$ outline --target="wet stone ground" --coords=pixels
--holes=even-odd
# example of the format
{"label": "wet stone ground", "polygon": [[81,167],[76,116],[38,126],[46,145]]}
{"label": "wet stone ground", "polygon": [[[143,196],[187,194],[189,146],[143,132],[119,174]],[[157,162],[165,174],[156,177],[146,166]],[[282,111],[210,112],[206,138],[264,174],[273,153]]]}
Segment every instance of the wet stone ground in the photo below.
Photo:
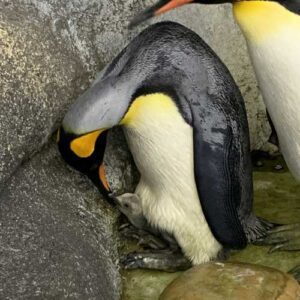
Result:
{"label": "wet stone ground", "polygon": [[[300,184],[295,181],[289,172],[281,157],[276,159],[263,161],[263,166],[254,168],[254,189],[255,195],[254,206],[256,214],[276,223],[292,223],[299,222],[300,216]],[[123,300],[156,300],[167,285],[181,274],[180,272],[174,273],[170,273],[155,271],[139,270],[123,271],[122,275],[124,288],[123,293]],[[287,271],[296,265],[300,263],[300,251],[288,252],[279,251],[272,253],[268,253],[269,247],[250,245],[245,249],[231,255],[229,260],[243,262],[258,264],[275,268],[283,271]],[[134,249],[134,244],[127,242],[123,250],[126,252]],[[274,167],[279,164],[284,165],[283,170],[278,171]]]}

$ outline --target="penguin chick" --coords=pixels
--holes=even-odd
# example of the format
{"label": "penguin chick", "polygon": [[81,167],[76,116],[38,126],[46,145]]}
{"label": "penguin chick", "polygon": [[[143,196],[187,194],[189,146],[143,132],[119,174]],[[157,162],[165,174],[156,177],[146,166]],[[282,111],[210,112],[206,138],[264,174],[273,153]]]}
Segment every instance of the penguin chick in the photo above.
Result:
{"label": "penguin chick", "polygon": [[132,193],[125,193],[118,196],[110,195],[115,202],[118,208],[128,219],[132,225],[139,229],[149,232],[159,238],[162,238],[169,246],[173,251],[178,250],[179,246],[176,240],[171,235],[164,231],[158,229],[153,226],[148,222],[143,213],[142,208],[141,201],[140,197],[136,194]]}

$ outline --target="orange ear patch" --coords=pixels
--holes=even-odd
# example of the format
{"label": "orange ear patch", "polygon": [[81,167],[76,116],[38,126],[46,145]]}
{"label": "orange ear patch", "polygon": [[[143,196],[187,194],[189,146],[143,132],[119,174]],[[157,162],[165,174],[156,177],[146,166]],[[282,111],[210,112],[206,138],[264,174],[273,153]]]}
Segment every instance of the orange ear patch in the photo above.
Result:
{"label": "orange ear patch", "polygon": [[105,172],[105,168],[103,164],[101,164],[99,168],[99,178],[102,183],[104,187],[107,191],[110,191],[110,187],[108,182],[106,178]]}
{"label": "orange ear patch", "polygon": [[70,145],[71,150],[79,157],[82,158],[86,158],[92,155],[95,149],[95,147],[96,141],[99,136],[104,130],[98,130],[91,133],[85,135],[73,140]]}

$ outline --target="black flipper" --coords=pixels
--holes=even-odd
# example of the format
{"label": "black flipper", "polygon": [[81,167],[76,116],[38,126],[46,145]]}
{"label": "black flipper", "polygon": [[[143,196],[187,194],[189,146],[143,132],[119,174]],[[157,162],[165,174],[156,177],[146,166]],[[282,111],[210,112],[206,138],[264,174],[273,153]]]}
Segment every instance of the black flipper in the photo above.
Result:
{"label": "black flipper", "polygon": [[209,112],[205,113],[196,106],[192,107],[194,136],[194,160],[195,178],[199,196],[204,214],[212,232],[217,240],[224,246],[239,249],[245,247],[247,243],[247,239],[242,225],[239,218],[239,214],[238,210],[240,205],[242,194],[242,179],[240,175],[241,165],[240,157],[241,156],[238,138],[233,132],[230,118],[228,119],[221,106],[215,105],[209,105]]}

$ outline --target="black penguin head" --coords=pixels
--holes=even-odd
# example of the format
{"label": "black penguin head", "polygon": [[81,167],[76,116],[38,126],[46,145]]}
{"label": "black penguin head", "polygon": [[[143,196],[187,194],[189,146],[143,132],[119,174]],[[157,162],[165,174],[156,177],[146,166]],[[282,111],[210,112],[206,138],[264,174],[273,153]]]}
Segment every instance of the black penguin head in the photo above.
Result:
{"label": "black penguin head", "polygon": [[232,2],[234,1],[226,0],[173,0],[161,0],[156,3],[156,4],[151,7],[150,7],[137,16],[130,22],[129,27],[130,28],[134,27],[152,17],[160,15],[168,11],[184,5],[193,3],[212,4],[219,4],[228,2]]}
{"label": "black penguin head", "polygon": [[[182,6],[186,4],[196,3],[203,4],[220,4],[229,3],[242,2],[243,0],[161,0],[154,5],[135,17],[129,24],[129,29],[155,16],[157,16],[175,8]],[[260,1],[265,1],[276,2],[280,4],[291,11],[297,14],[300,14],[300,0],[257,0]],[[245,0],[243,1],[256,1],[254,0]]]}
{"label": "black penguin head", "polygon": [[105,176],[103,160],[106,145],[107,131],[121,122],[129,107],[131,98],[127,96],[128,85],[124,85],[115,78],[108,77],[97,81],[83,94],[74,102],[65,116],[58,134],[58,147],[64,160],[75,169],[89,176],[96,186],[106,195],[111,192]]}
{"label": "black penguin head", "polygon": [[111,191],[105,175],[105,172],[103,163],[103,159],[106,146],[107,134],[107,130],[101,132],[97,131],[87,134],[79,136],[71,133],[66,132],[66,131],[62,125],[58,131],[57,140],[58,148],[64,160],[75,169],[87,175],[104,195],[108,195]]}

